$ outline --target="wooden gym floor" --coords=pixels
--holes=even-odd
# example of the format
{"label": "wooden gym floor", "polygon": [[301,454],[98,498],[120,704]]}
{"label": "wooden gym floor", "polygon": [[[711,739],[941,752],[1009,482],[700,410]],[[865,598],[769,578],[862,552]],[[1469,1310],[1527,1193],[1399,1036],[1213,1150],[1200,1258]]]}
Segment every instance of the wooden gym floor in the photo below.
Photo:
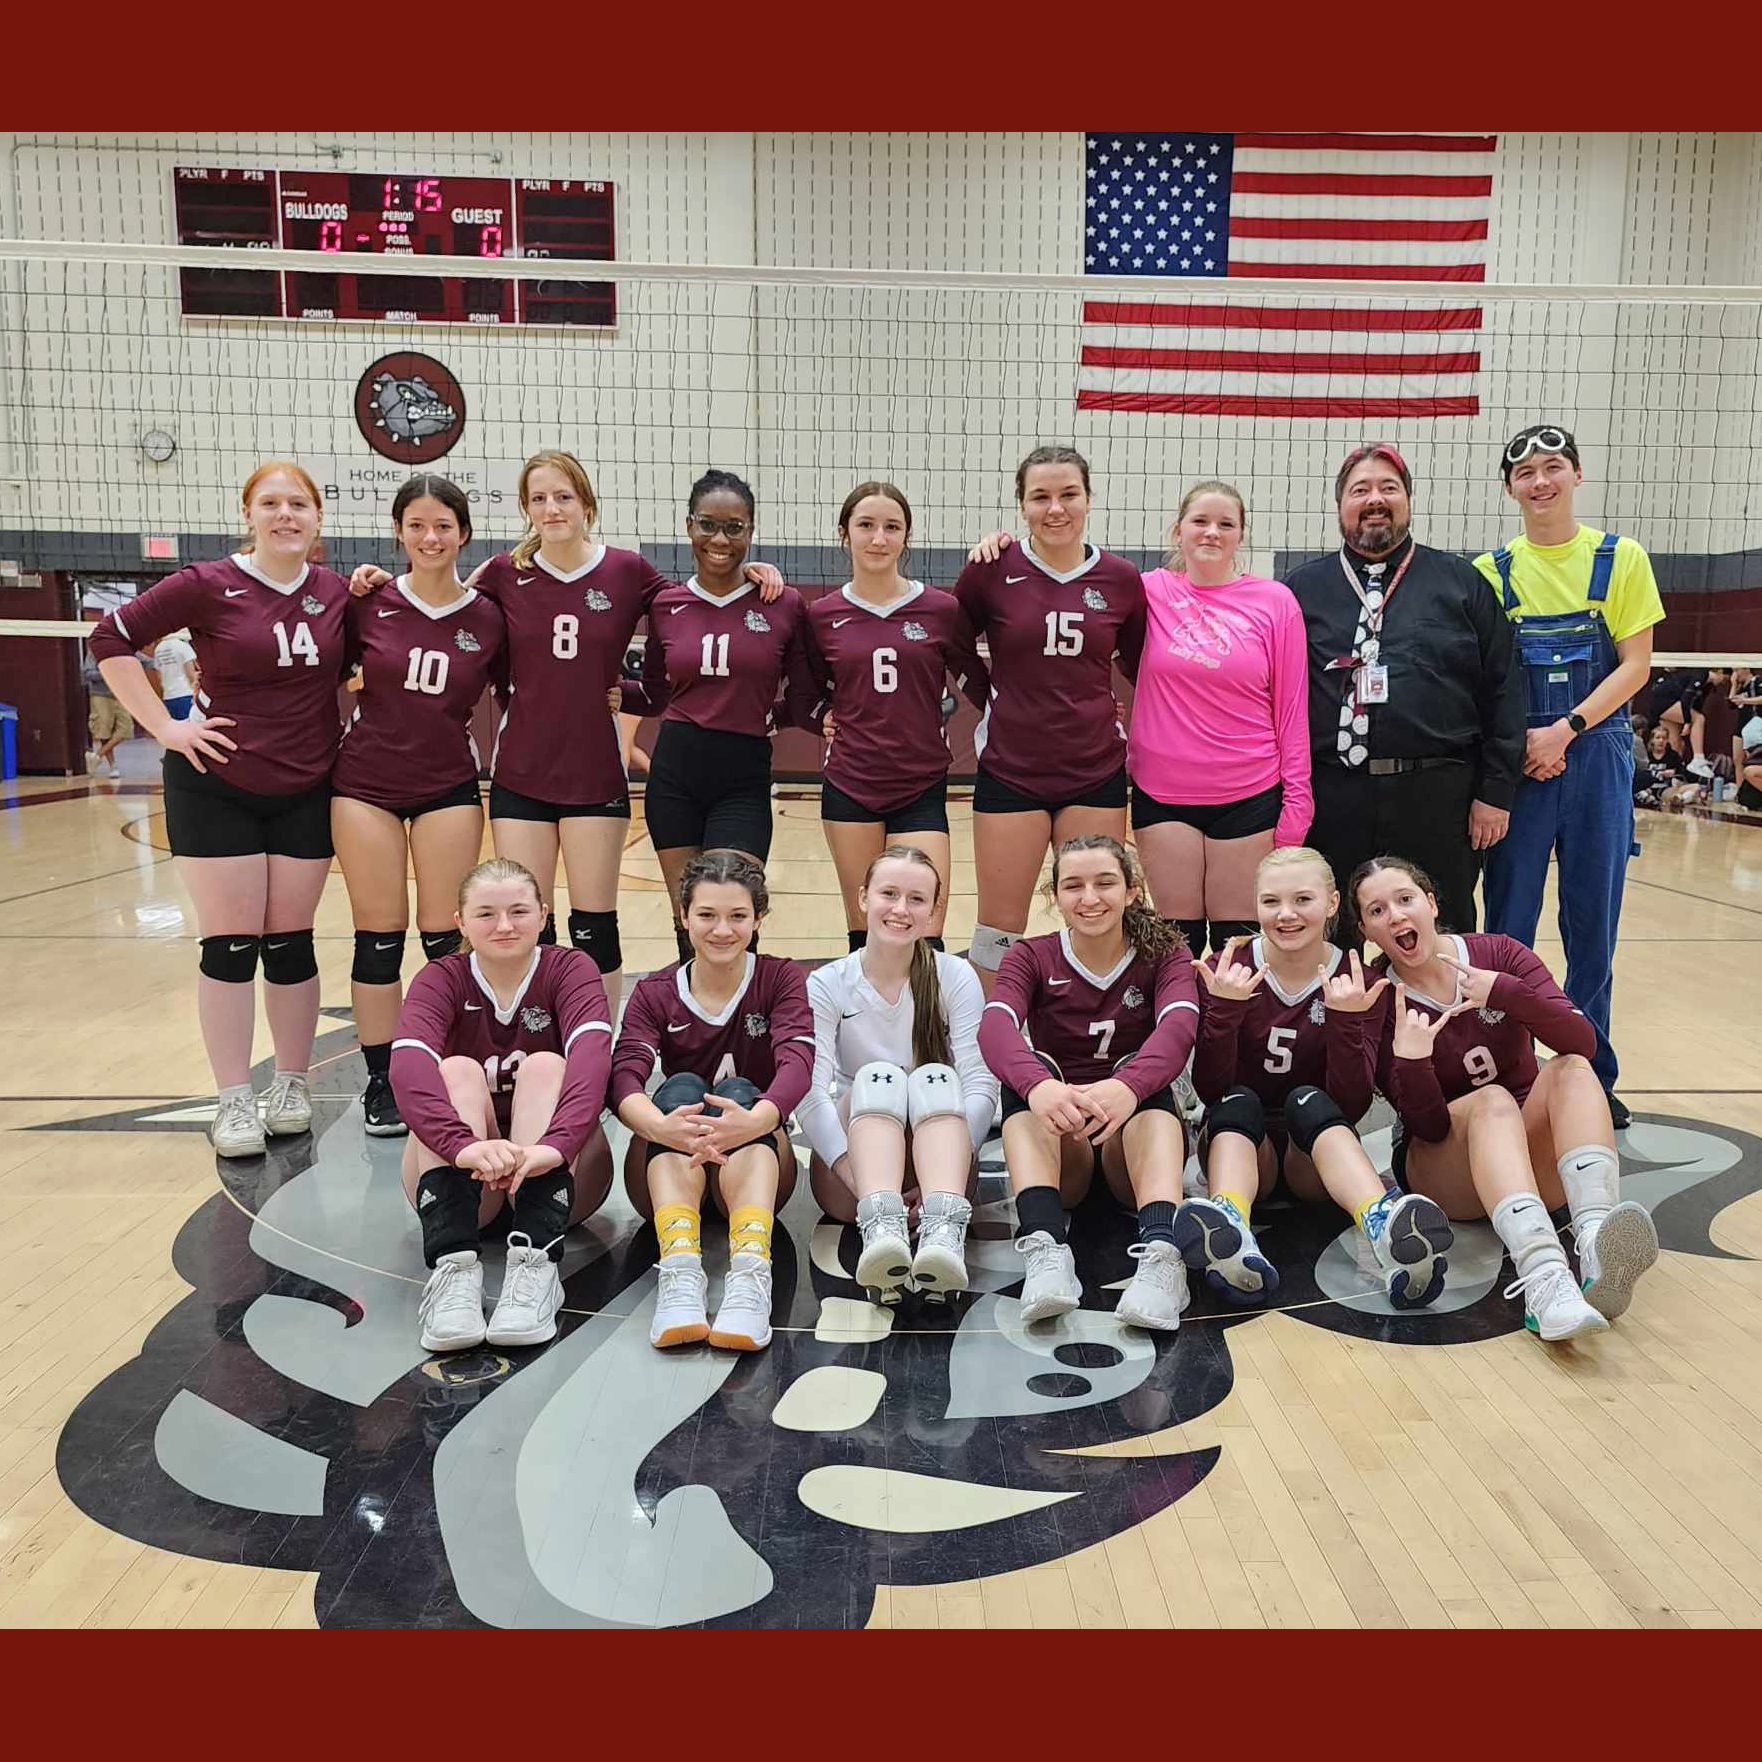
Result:
{"label": "wooden gym floor", "polygon": [[[1269,1210],[1262,1239],[1287,1278],[1276,1312],[1223,1315],[1200,1296],[1173,1340],[1116,1328],[1112,1293],[1128,1274],[1128,1221],[1103,1203],[1076,1216],[1086,1307],[1038,1340],[1014,1322],[1017,1270],[995,1140],[989,1148],[966,1302],[883,1313],[859,1300],[848,1233],[819,1222],[803,1182],[778,1233],[779,1333],[765,1355],[649,1351],[653,1245],[616,1194],[566,1263],[570,1328],[547,1350],[433,1361],[414,1344],[421,1264],[388,1149],[359,1132],[360,1065],[344,1006],[322,1020],[314,1133],[219,1171],[202,1131],[212,1098],[193,1013],[194,923],[167,850],[149,755],[131,751],[121,784],[26,781],[0,798],[7,1026],[0,1124],[0,1624],[19,1626],[603,1625],[1096,1626],[1751,1626],[1762,1610],[1762,828],[1644,813],[1622,929],[1614,1022],[1634,1124],[1623,1147],[1627,1191],[1654,1205],[1666,1251],[1626,1319],[1585,1348],[1544,1348],[1522,1331],[1489,1231],[1465,1229],[1437,1313],[1391,1318],[1330,1214]],[[765,948],[815,959],[843,952],[843,931],[813,792],[784,789]],[[631,975],[672,957],[665,904],[639,815],[626,859],[622,930]],[[339,876],[317,917],[324,997],[347,1006],[351,925]],[[963,948],[974,917],[960,822],[948,943]],[[713,1298],[725,1249],[709,1231]]]}

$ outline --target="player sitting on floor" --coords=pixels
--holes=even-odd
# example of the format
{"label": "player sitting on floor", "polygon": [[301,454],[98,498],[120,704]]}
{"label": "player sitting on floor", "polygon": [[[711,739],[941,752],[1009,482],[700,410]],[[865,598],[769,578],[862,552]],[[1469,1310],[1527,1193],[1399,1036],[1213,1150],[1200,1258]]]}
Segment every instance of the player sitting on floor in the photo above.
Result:
{"label": "player sitting on floor", "polygon": [[1176,1219],[1176,1237],[1190,1266],[1227,1300],[1240,1305],[1262,1303],[1278,1289],[1278,1274],[1259,1252],[1250,1221],[1252,1200],[1271,1194],[1281,1175],[1293,1196],[1310,1203],[1330,1198],[1349,1214],[1368,1240],[1395,1308],[1429,1305],[1442,1290],[1452,1232],[1442,1209],[1429,1197],[1385,1190],[1354,1129],[1372,1101],[1377,1046],[1388,1006],[1386,977],[1368,985],[1356,948],[1348,956],[1326,939],[1340,903],[1331,868],[1319,852],[1300,846],[1276,848],[1259,863],[1254,886],[1260,936],[1232,939],[1213,964],[1194,962],[1204,989],[1192,1082],[1209,1109],[1200,1149],[1210,1196],[1184,1202]]}

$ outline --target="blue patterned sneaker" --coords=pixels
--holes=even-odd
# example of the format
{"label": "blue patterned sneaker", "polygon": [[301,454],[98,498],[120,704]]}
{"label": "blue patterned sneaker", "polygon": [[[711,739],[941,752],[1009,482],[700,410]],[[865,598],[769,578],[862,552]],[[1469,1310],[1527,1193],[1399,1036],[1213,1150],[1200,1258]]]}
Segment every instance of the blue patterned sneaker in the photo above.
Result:
{"label": "blue patterned sneaker", "polygon": [[1174,1227],[1176,1243],[1189,1270],[1203,1275],[1211,1291],[1236,1306],[1261,1305],[1277,1292],[1281,1280],[1275,1268],[1261,1255],[1252,1229],[1231,1199],[1206,1197],[1184,1200],[1177,1211]]}
{"label": "blue patterned sneaker", "polygon": [[1443,1210],[1433,1201],[1418,1194],[1391,1192],[1374,1203],[1364,1217],[1364,1230],[1384,1274],[1388,1300],[1399,1310],[1417,1309],[1431,1304],[1443,1290],[1447,1265],[1445,1255],[1453,1243],[1453,1231]]}

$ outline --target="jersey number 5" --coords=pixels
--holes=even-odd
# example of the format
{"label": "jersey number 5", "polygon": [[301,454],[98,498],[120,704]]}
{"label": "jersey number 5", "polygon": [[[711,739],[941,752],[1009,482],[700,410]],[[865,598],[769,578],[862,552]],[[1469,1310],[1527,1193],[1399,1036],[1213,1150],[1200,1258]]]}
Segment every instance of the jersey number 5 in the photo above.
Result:
{"label": "jersey number 5", "polygon": [[1292,1044],[1296,1037],[1297,1029],[1290,1027],[1275,1027],[1269,1030],[1267,1045],[1268,1056],[1263,1062],[1263,1067],[1269,1074],[1280,1074],[1289,1072],[1293,1064]]}
{"label": "jersey number 5", "polygon": [[1081,653],[1083,646],[1083,613],[1050,611],[1045,614],[1046,641],[1043,653],[1049,656],[1059,655],[1072,656]]}

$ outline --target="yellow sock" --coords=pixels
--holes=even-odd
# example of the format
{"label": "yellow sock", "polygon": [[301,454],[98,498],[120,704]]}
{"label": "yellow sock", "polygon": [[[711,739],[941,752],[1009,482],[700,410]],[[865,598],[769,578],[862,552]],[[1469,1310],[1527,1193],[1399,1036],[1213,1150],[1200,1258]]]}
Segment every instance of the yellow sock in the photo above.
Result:
{"label": "yellow sock", "polygon": [[774,1215],[770,1208],[757,1205],[736,1206],[729,1216],[729,1246],[731,1255],[741,1252],[756,1253],[768,1261],[771,1257],[771,1243]]}
{"label": "yellow sock", "polygon": [[1225,1190],[1211,1196],[1217,1201],[1227,1201],[1234,1206],[1245,1224],[1250,1220],[1252,1201],[1244,1194]]}
{"label": "yellow sock", "polygon": [[701,1254],[700,1228],[701,1224],[699,1208],[681,1203],[657,1205],[654,1221],[662,1258],[677,1253]]}
{"label": "yellow sock", "polygon": [[1368,1213],[1390,1196],[1386,1193],[1379,1193],[1367,1199],[1354,1209],[1353,1214],[1354,1223],[1361,1231],[1365,1230]]}

